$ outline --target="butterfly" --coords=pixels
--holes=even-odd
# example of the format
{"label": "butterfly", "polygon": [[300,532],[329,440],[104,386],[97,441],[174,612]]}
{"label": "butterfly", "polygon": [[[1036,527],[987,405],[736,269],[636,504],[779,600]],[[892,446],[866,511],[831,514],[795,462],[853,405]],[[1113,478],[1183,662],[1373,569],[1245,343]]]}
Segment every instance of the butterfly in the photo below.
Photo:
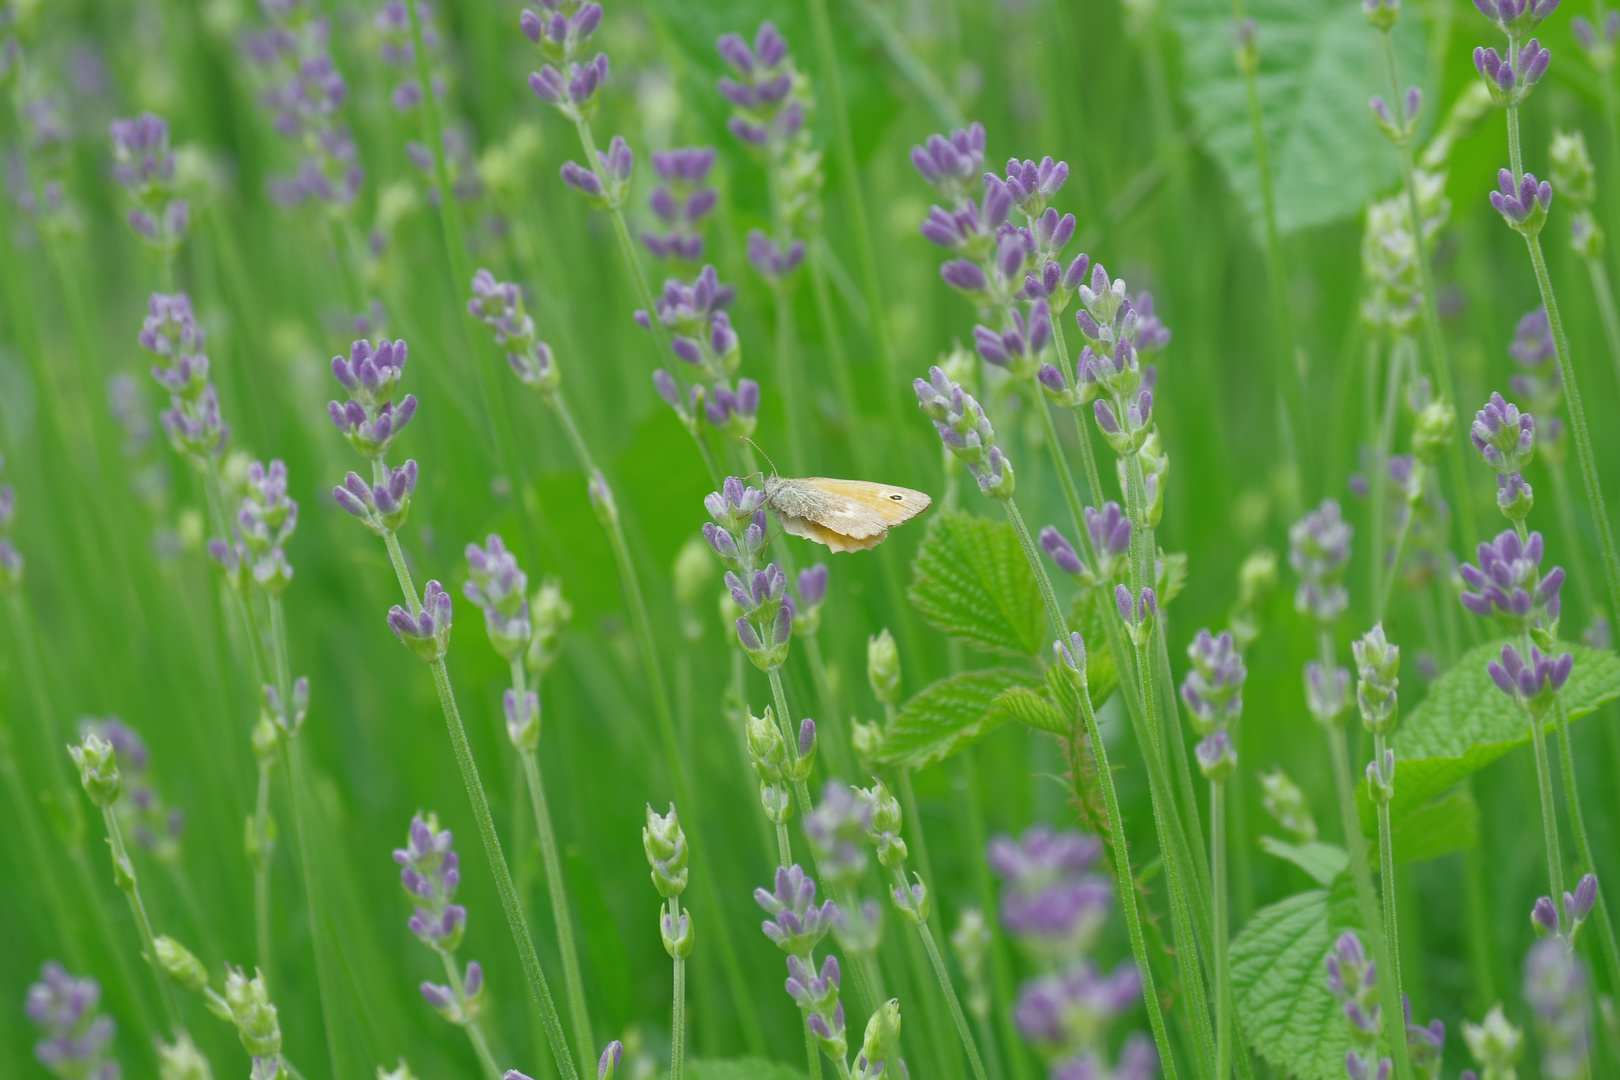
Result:
{"label": "butterfly", "polygon": [[890,528],[905,523],[930,508],[931,496],[913,489],[870,482],[819,477],[796,479],[772,475],[764,480],[766,502],[787,533],[824,544],[834,552],[869,550],[884,540]]}

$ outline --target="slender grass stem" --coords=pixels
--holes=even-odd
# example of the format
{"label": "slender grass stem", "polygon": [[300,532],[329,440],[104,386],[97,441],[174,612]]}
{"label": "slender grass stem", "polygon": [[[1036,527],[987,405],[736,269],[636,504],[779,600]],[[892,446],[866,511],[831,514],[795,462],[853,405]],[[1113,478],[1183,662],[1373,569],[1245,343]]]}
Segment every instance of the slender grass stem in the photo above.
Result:
{"label": "slender grass stem", "polygon": [[[1588,836],[1580,801],[1567,709],[1560,694],[1555,696],[1555,715],[1565,807],[1580,863],[1585,871],[1596,874],[1597,868]],[[1600,878],[1592,919],[1612,986],[1620,986],[1620,955]],[[1563,894],[1561,889],[1555,895],[1561,898]]]}
{"label": "slender grass stem", "polygon": [[[1364,928],[1372,946],[1371,952],[1383,969],[1397,976],[1398,969],[1394,955],[1397,943],[1387,938],[1378,897],[1373,885],[1366,844],[1356,806],[1351,762],[1343,724],[1334,722],[1320,724],[1329,746],[1339,812],[1351,873],[1357,896]],[[1399,1080],[1412,1080],[1413,1074],[1402,1027],[1404,1012],[1398,978],[1380,979],[1383,1016],[1389,1046]],[[1331,630],[1320,629],[1317,636],[1318,658],[1327,679],[1336,679],[1337,664]]]}
{"label": "slender grass stem", "polygon": [[1001,500],[1028,562],[1037,579],[1053,634],[1060,638],[1067,636],[1067,623],[1049,577],[1041,560],[1039,552],[1020,513],[1014,500],[1010,497]]}
{"label": "slender grass stem", "polygon": [[[56,927],[57,945],[75,970],[84,970],[87,966],[84,945],[49,849],[23,774],[13,753],[11,735],[4,718],[0,715],[0,779],[12,801],[12,813],[19,824],[34,879],[40,882],[47,900],[47,909]],[[85,897],[91,903],[94,897]]]}
{"label": "slender grass stem", "polygon": [[[1416,182],[1414,161],[1409,141],[1401,140],[1396,144],[1418,266],[1421,291],[1421,315],[1425,339],[1439,396],[1455,406],[1457,402],[1452,369],[1439,316],[1436,286],[1429,246],[1423,234],[1423,220]],[[1458,520],[1465,550],[1472,551],[1478,544],[1477,527],[1463,441],[1454,437],[1450,442],[1449,462],[1458,509]],[[1399,85],[1395,50],[1391,30],[1383,29],[1379,34],[1391,105],[1399,122],[1405,123],[1404,96]]]}
{"label": "slender grass stem", "polygon": [[1051,458],[1058,475],[1061,487],[1076,531],[1083,536],[1090,536],[1085,525],[1082,501],[1070,466],[1059,442],[1057,430],[1047,404],[1040,400],[1040,391],[1032,384],[1026,384],[1026,389],[1034,391],[1037,397],[1036,411],[1041,421],[1044,438]]}
{"label": "slender grass stem", "polygon": [[1217,780],[1210,783],[1210,859],[1212,870],[1212,922],[1214,939],[1216,1060],[1215,1076],[1220,1080],[1228,1080],[1231,1074],[1233,1022],[1233,1002],[1228,942],[1229,932],[1228,920],[1225,782]]}
{"label": "slender grass stem", "polygon": [[[941,953],[926,921],[921,921],[914,924],[947,1003],[951,1016],[967,1054],[976,1080],[988,1080],[980,1054]],[[902,868],[896,867],[891,871],[898,890],[910,890]]]}
{"label": "slender grass stem", "polygon": [[870,453],[867,444],[867,430],[862,422],[847,350],[837,319],[823,261],[826,257],[825,238],[820,236],[810,247],[808,272],[829,366],[845,420],[845,436],[849,442],[853,458],[863,475],[871,475]]}
{"label": "slender grass stem", "polygon": [[273,842],[270,833],[270,806],[273,758],[261,758],[258,767],[258,779],[254,815],[252,821],[255,848],[251,853],[254,881],[255,955],[257,968],[264,972],[267,983],[276,985],[273,969],[274,951],[272,941],[272,897],[270,863]]}
{"label": "slender grass stem", "polygon": [[[578,1080],[581,1074],[568,1050],[568,1044],[547,980],[542,969],[509,868],[496,833],[487,798],[465,732],[444,661],[440,658],[429,665],[459,771],[471,805],[475,820],[495,881],[496,887],[530,990],[540,1007],[542,1024],[560,1073],[565,1080]],[[396,535],[391,531],[384,534],[390,560],[410,610],[419,610],[420,602]],[[383,467],[378,461],[373,467],[379,474]]]}
{"label": "slender grass stem", "polygon": [[1106,748],[1087,689],[1081,688],[1078,696],[1081,717],[1097,766],[1097,778],[1109,829],[1109,843],[1114,859],[1121,912],[1124,917],[1134,959],[1143,982],[1143,996],[1165,1080],[1177,1080],[1178,1072],[1155,985],[1137,901],[1136,885],[1131,868],[1128,841]]}
{"label": "slender grass stem", "polygon": [[[1401,964],[1394,849],[1390,806],[1389,802],[1378,802],[1377,808],[1382,899],[1383,933],[1398,1000],[1404,1001],[1405,997]],[[1374,734],[1375,761],[1382,763],[1389,740],[1386,734]]]}
{"label": "slender grass stem", "polygon": [[158,997],[174,1035],[181,1036],[187,1034],[171,985],[159,962],[154,944],[155,936],[140,890],[135,868],[127,850],[120,823],[113,804],[102,807],[102,815],[113,860],[115,881],[127,899],[141,942],[142,955],[146,960],[158,985]]}
{"label": "slender grass stem", "polygon": [[1591,279],[1595,299],[1597,304],[1612,362],[1615,369],[1617,381],[1620,381],[1620,313],[1617,308],[1607,269],[1601,257],[1584,259]]}
{"label": "slender grass stem", "polygon": [[317,867],[312,849],[311,830],[308,818],[309,804],[313,799],[301,744],[296,737],[284,735],[278,739],[283,760],[283,769],[290,779],[296,842],[298,847],[316,964],[317,988],[320,1000],[324,1036],[327,1045],[328,1061],[334,1077],[342,1075],[338,1059],[337,1022],[332,1012],[335,997],[334,976],[326,955],[327,940],[323,925],[324,907],[321,896],[323,880]]}
{"label": "slender grass stem", "polygon": [[[588,1074],[591,1054],[595,1046],[585,995],[572,918],[568,905],[568,893],[546,794],[537,751],[531,748],[519,751],[530,799],[532,815],[547,880],[547,888],[563,966],[570,1016],[574,1032],[581,1073]],[[527,688],[522,656],[510,661],[512,687],[519,703],[523,702]]]}
{"label": "slender grass stem", "polygon": [[[1381,622],[1387,608],[1394,582],[1398,576],[1405,546],[1409,537],[1412,520],[1416,515],[1416,507],[1409,502],[1399,525],[1387,572],[1382,581],[1375,616],[1376,621]],[[1415,465],[1415,468],[1422,469],[1423,465]]]}
{"label": "slender grass stem", "polygon": [[[1373,619],[1374,624],[1381,621],[1387,603],[1388,591],[1385,578],[1394,576],[1392,570],[1386,566],[1385,540],[1385,519],[1389,478],[1388,465],[1394,435],[1400,379],[1410,339],[1404,335],[1395,340],[1391,345],[1381,413],[1375,437],[1373,461],[1368,479],[1371,525],[1371,548],[1372,562],[1370,575],[1377,604]],[[1368,381],[1376,382],[1370,372]]]}
{"label": "slender grass stem", "polygon": [[[1090,494],[1090,505],[1100,506],[1105,496],[1089,429],[1081,409],[1072,410],[1082,462]],[[1060,370],[1068,386],[1077,386],[1076,373],[1070,356],[1062,326],[1063,318],[1052,319],[1053,337],[1056,346]],[[1081,540],[1090,551],[1090,542],[1088,531],[1080,526]]]}

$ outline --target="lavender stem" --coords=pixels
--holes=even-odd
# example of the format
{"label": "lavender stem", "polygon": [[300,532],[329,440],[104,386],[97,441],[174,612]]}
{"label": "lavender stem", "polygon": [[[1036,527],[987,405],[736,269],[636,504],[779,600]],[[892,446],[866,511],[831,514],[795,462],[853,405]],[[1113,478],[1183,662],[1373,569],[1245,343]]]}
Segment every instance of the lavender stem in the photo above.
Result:
{"label": "lavender stem", "polygon": [[[473,1015],[463,1026],[479,1060],[480,1066],[487,1080],[501,1080],[502,1074],[493,1057],[479,1017]],[[443,963],[448,981],[457,1004],[464,1009],[467,998],[463,976],[452,954],[442,949],[436,949]]]}
{"label": "lavender stem", "polygon": [[[320,999],[323,1029],[332,1076],[340,1075],[337,1051],[337,1030],[331,1008],[336,992],[332,984],[333,973],[326,952],[329,942],[323,929],[320,892],[323,880],[318,870],[311,850],[310,829],[306,817],[314,798],[309,782],[303,746],[294,735],[284,733],[278,738],[284,771],[290,779],[296,842],[299,854],[316,964],[317,986]],[[283,703],[290,703],[290,697],[282,697]]]}
{"label": "lavender stem", "polygon": [[1233,1005],[1228,939],[1229,935],[1228,919],[1225,780],[1210,780],[1210,859],[1212,871],[1211,908],[1214,946],[1215,992],[1216,1066],[1214,1076],[1222,1080],[1231,1076]]}
{"label": "lavender stem", "polygon": [[[670,1080],[683,1080],[686,1033],[686,988],[685,957],[678,955],[673,958],[673,977]],[[678,895],[668,898],[668,915],[673,924],[678,925],[681,917]]]}
{"label": "lavender stem", "polygon": [[1620,380],[1620,314],[1617,310],[1607,270],[1601,257],[1584,259],[1588,269],[1611,357],[1616,371],[1617,380]]}
{"label": "lavender stem", "polygon": [[140,890],[134,866],[128,854],[121,826],[111,802],[101,808],[115,871],[115,882],[124,893],[140,937],[142,954],[147,960],[158,986],[158,995],[173,1035],[189,1038],[173,994],[173,989],[157,958],[152,927]]}

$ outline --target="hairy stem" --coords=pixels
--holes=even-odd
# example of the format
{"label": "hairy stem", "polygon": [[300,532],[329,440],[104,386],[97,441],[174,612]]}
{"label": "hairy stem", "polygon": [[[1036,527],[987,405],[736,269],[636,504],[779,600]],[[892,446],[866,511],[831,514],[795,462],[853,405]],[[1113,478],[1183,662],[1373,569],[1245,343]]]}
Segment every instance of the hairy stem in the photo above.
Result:
{"label": "hairy stem", "polygon": [[1228,1080],[1231,1074],[1233,1003],[1228,943],[1229,931],[1228,922],[1225,781],[1213,780],[1210,785],[1210,844],[1212,875],[1212,920],[1214,943],[1216,1038],[1216,1062],[1215,1077],[1219,1080]]}
{"label": "hairy stem", "polygon": [[[477,1057],[486,1080],[500,1080],[503,1074],[495,1062],[480,1020],[473,1016],[463,1025]],[[452,953],[442,949],[437,949],[443,964],[447,978],[456,1002],[465,1010],[467,998],[463,976]]]}
{"label": "hairy stem", "polygon": [[158,960],[154,943],[155,935],[140,890],[135,868],[128,854],[120,823],[113,805],[109,804],[101,808],[115,870],[115,881],[126,897],[140,938],[143,957],[147,960],[158,986],[158,996],[173,1033],[177,1036],[186,1036],[186,1030],[175,999],[172,987]]}

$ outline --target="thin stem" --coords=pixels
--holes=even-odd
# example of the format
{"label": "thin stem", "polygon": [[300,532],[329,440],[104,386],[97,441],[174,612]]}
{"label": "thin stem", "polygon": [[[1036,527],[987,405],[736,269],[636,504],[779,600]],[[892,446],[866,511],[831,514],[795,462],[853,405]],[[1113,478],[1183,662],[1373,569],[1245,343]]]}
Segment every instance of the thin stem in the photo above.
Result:
{"label": "thin stem", "polygon": [[[685,985],[686,981],[685,958],[676,955],[673,959],[673,979],[670,1080],[683,1080],[686,1034]],[[668,912],[673,925],[678,925],[681,916],[678,896],[671,896],[668,900]]]}
{"label": "thin stem", "polygon": [[[1372,953],[1386,971],[1396,971],[1393,955],[1394,942],[1386,940],[1378,897],[1373,886],[1365,838],[1362,832],[1355,801],[1351,764],[1343,725],[1331,722],[1320,724],[1329,746],[1339,811],[1350,868],[1359,903],[1363,925],[1372,945]],[[1400,1080],[1412,1080],[1412,1072],[1402,1025],[1404,1012],[1396,978],[1380,979],[1384,1023],[1387,1029],[1388,1042]],[[1318,633],[1318,657],[1327,679],[1336,679],[1337,666],[1331,630],[1321,629]]]}
{"label": "thin stem", "polygon": [[[310,831],[306,817],[311,796],[301,744],[296,737],[283,735],[278,741],[283,759],[284,770],[290,778],[295,830],[316,962],[317,986],[320,998],[323,1028],[333,1077],[342,1075],[338,1061],[336,1021],[332,1009],[335,991],[323,935],[319,876],[311,848]],[[289,708],[291,699],[283,698]]]}
{"label": "thin stem", "polygon": [[[1102,483],[1094,450],[1091,444],[1090,433],[1081,409],[1077,408],[1072,411],[1081,453],[1083,467],[1087,480],[1092,506],[1100,506],[1104,498]],[[1056,346],[1060,370],[1068,386],[1077,385],[1075,372],[1067,346],[1062,326],[1063,318],[1052,318],[1053,338]],[[1082,542],[1089,546],[1089,534],[1084,528],[1080,528]]]}
{"label": "thin stem", "polygon": [[824,742],[818,739],[829,758],[833,773],[841,775],[853,775],[847,719],[840,710],[826,663],[821,651],[817,633],[803,635],[803,643],[819,705],[830,737]]}
{"label": "thin stem", "polygon": [[[519,898],[493,822],[488,801],[465,732],[444,661],[438,658],[429,665],[457,764],[473,811],[475,820],[505,914],[530,990],[540,1007],[542,1024],[563,1080],[578,1080],[581,1074],[568,1050],[562,1024],[536,951]],[[420,609],[420,603],[396,535],[392,530],[383,533],[391,563],[412,612]],[[380,473],[383,465],[374,461],[374,469]]]}
{"label": "thin stem", "polygon": [[1620,381],[1620,314],[1617,310],[1607,270],[1601,257],[1585,259],[1592,283],[1593,290],[1599,311],[1616,376]]}
{"label": "thin stem", "polygon": [[1049,577],[1041,560],[1036,546],[1013,499],[1008,497],[1001,501],[1035,577],[1043,598],[1054,635],[1061,639],[1067,636],[1067,623]]}
{"label": "thin stem", "polygon": [[[1394,855],[1390,805],[1388,801],[1380,801],[1377,806],[1382,896],[1383,933],[1386,945],[1390,971],[1393,977],[1397,999],[1404,1002],[1405,998],[1401,965]],[[1388,745],[1388,735],[1374,734],[1375,761],[1381,768]]]}
{"label": "thin stem", "polygon": [[[547,886],[564,972],[570,1014],[582,1075],[589,1072],[589,1057],[595,1045],[587,1007],[581,969],[567,897],[567,890],[537,752],[533,747],[521,751],[521,759],[529,793],[535,828],[547,879]],[[521,707],[526,691],[523,659],[515,656],[510,663],[513,688]]]}
{"label": "thin stem", "polygon": [[[477,1017],[472,1017],[463,1026],[479,1060],[481,1068],[487,1080],[500,1080],[502,1073],[494,1059],[480,1021]],[[436,949],[441,959],[456,1002],[465,1010],[467,998],[463,976],[452,953],[442,949]]]}
{"label": "thin stem", "polygon": [[49,690],[31,613],[22,588],[10,590],[8,601],[12,622],[14,643],[18,653],[18,666],[24,671],[39,723],[43,728],[49,751],[47,768],[55,802],[62,812],[57,830],[70,852],[81,856],[86,850],[84,815],[63,761],[62,748],[67,741],[62,737],[57,715]]}
{"label": "thin stem", "polygon": [[1220,1080],[1228,1080],[1231,1074],[1233,1002],[1228,943],[1227,850],[1225,831],[1225,781],[1215,780],[1210,783],[1210,846],[1212,874],[1212,922],[1214,934],[1214,953],[1216,977],[1216,1065],[1215,1076]]}
{"label": "thin stem", "polygon": [[159,997],[173,1034],[177,1036],[186,1035],[186,1030],[173,993],[173,989],[158,960],[151,923],[141,895],[134,865],[128,854],[119,820],[113,806],[111,802],[101,808],[115,870],[115,881],[126,897],[141,941],[142,955],[147,961],[158,985]]}
{"label": "thin stem", "polygon": [[258,766],[258,781],[254,816],[252,820],[255,848],[252,854],[255,904],[255,953],[257,967],[264,972],[268,983],[275,985],[272,969],[273,958],[271,905],[272,901],[270,862],[272,843],[269,833],[272,759],[262,758]]}
{"label": "thin stem", "polygon": [[[1375,622],[1381,622],[1386,611],[1395,579],[1397,578],[1405,545],[1409,536],[1411,523],[1416,514],[1416,508],[1409,501],[1398,529],[1386,576],[1383,577],[1375,615]],[[1419,470],[1424,466],[1415,465]]]}
{"label": "thin stem", "polygon": [[[1435,281],[1429,246],[1423,230],[1423,220],[1417,188],[1413,157],[1409,141],[1399,139],[1396,143],[1418,267],[1421,291],[1421,313],[1425,339],[1440,398],[1456,405],[1453,375],[1439,316]],[[1458,517],[1465,550],[1473,551],[1478,541],[1472,497],[1462,440],[1453,438],[1450,442],[1450,465],[1454,489],[1458,504]],[[1398,123],[1406,123],[1404,97],[1399,85],[1395,51],[1391,31],[1385,28],[1379,34],[1391,101]]]}
{"label": "thin stem", "polygon": [[[1389,477],[1388,465],[1394,433],[1398,391],[1408,337],[1402,336],[1391,344],[1382,409],[1375,439],[1374,457],[1369,482],[1371,529],[1371,579],[1377,604],[1373,622],[1381,621],[1388,594],[1384,586],[1384,576],[1388,572],[1385,554],[1385,517]],[[1369,364],[1369,383],[1376,381],[1373,371],[1375,364]]]}
{"label": "thin stem", "polygon": [[1142,980],[1144,999],[1165,1080],[1177,1080],[1177,1069],[1154,981],[1137,901],[1136,884],[1131,871],[1127,837],[1114,783],[1113,772],[1088,691],[1082,688],[1078,696],[1082,721],[1097,765],[1097,780],[1102,797],[1109,830],[1109,843],[1113,852],[1118,888],[1118,897],[1125,920],[1133,956]]}
{"label": "thin stem", "polygon": [[1036,409],[1042,425],[1044,438],[1057,473],[1076,532],[1087,535],[1083,512],[1083,506],[1072,471],[1060,445],[1056,428],[1048,405],[1039,399],[1045,396],[1031,383],[1025,386],[1036,394],[1038,403]]}
{"label": "thin stem", "polygon": [[[933,935],[925,921],[913,922],[943,992],[963,1046],[966,1050],[976,1080],[988,1080],[977,1046],[944,962]],[[894,867],[893,874],[898,889],[910,891],[902,868]]]}
{"label": "thin stem", "polygon": [[[1587,872],[1596,873],[1597,869],[1587,834],[1579,796],[1567,709],[1561,695],[1556,693],[1554,703],[1565,806],[1581,867]],[[1620,986],[1620,957],[1602,886],[1600,881],[1593,914],[1600,945],[1609,974],[1611,986]],[[1561,898],[1563,894],[1561,889],[1554,895]]]}
{"label": "thin stem", "polygon": [[827,255],[825,236],[818,236],[810,246],[808,271],[827,356],[845,421],[845,436],[849,442],[854,460],[864,476],[871,474],[871,465],[865,425],[860,421],[858,403],[847,350],[837,320],[823,262]]}

